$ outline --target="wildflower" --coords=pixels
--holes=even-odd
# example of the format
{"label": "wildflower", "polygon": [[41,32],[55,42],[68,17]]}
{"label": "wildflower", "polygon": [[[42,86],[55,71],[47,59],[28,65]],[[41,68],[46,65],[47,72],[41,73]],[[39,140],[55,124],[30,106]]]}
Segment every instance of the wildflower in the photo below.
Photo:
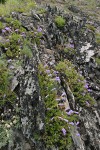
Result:
{"label": "wildflower", "polygon": [[51,70],[46,70],[46,74],[47,72],[49,75],[50,71]]}
{"label": "wildflower", "polygon": [[88,88],[88,92],[91,92],[92,90]]}
{"label": "wildflower", "polygon": [[62,128],[63,135],[65,136],[66,134],[66,129],[64,128]]}
{"label": "wildflower", "polygon": [[88,89],[88,84],[86,83],[84,87],[87,89]]}
{"label": "wildflower", "polygon": [[78,133],[75,135],[80,136],[80,134]]}
{"label": "wildflower", "polygon": [[60,82],[60,78],[58,77],[56,77],[55,80],[59,82]]}
{"label": "wildflower", "polygon": [[57,74],[58,74],[58,71],[55,71],[52,73]]}
{"label": "wildflower", "polygon": [[74,48],[74,44],[70,44],[70,48]]}
{"label": "wildflower", "polygon": [[74,126],[74,124],[75,123],[71,122],[69,124]]}
{"label": "wildflower", "polygon": [[40,27],[38,27],[37,31],[40,32],[42,32],[42,28]]}
{"label": "wildflower", "polygon": [[2,29],[2,33],[5,33],[7,31],[4,29]]}
{"label": "wildflower", "polygon": [[78,123],[77,121],[76,126],[79,125],[79,121]]}
{"label": "wildflower", "polygon": [[86,101],[86,104],[89,108],[90,105],[88,101]]}
{"label": "wildflower", "polygon": [[69,115],[71,115],[75,112],[72,110],[68,111],[70,112],[66,112],[68,116]]}
{"label": "wildflower", "polygon": [[21,35],[22,37],[26,37],[25,32],[22,32]]}
{"label": "wildflower", "polygon": [[66,93],[64,91],[61,96],[66,96]]}
{"label": "wildflower", "polygon": [[75,114],[79,114],[79,112],[74,111]]}
{"label": "wildflower", "polygon": [[9,27],[5,27],[5,30],[9,32],[11,32],[11,29]]}

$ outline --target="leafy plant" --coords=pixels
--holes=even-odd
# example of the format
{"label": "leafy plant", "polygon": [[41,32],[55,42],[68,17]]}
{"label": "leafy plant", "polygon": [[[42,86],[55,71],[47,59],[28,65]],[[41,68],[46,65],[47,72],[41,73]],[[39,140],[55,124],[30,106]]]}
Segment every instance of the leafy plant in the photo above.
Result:
{"label": "leafy plant", "polygon": [[55,19],[55,25],[56,23],[57,27],[62,27],[60,28],[64,27],[65,23],[65,19],[63,17],[59,16],[58,15]]}
{"label": "leafy plant", "polygon": [[[39,72],[38,76],[40,88],[41,95],[45,102],[45,106],[46,110],[45,115],[45,132],[42,138],[43,138],[47,147],[48,148],[55,147],[59,147],[59,150],[61,150],[65,149],[69,146],[70,147],[72,143],[72,141],[68,125],[64,120],[60,120],[59,117],[59,116],[66,119],[67,117],[66,113],[61,111],[57,106],[56,95],[56,91],[52,91],[52,90],[56,85],[56,83],[52,80],[51,79],[46,73],[45,68],[44,69],[43,65],[39,65],[39,69],[38,67]],[[62,130],[63,127],[67,134],[63,135]]]}

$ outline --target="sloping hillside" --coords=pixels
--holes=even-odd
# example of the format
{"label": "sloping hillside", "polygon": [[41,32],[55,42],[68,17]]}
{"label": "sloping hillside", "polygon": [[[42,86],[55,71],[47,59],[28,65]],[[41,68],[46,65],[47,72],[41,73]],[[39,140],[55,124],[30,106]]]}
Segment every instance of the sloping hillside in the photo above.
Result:
{"label": "sloping hillside", "polygon": [[76,0],[72,1],[66,0],[57,0],[47,1],[49,0],[39,1],[26,0],[20,1],[9,0],[0,5],[0,81],[0,150],[100,150],[100,132],[99,128],[100,124],[100,109],[99,111],[100,103],[100,11],[100,2],[96,0],[82,0],[78,1]]}

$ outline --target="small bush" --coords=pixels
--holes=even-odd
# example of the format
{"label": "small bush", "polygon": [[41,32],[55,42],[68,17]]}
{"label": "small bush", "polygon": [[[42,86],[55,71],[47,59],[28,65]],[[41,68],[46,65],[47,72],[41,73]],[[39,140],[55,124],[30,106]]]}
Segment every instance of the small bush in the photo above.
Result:
{"label": "small bush", "polygon": [[64,27],[65,23],[65,19],[63,17],[59,16],[58,15],[55,19],[55,24],[56,22],[57,27]]}

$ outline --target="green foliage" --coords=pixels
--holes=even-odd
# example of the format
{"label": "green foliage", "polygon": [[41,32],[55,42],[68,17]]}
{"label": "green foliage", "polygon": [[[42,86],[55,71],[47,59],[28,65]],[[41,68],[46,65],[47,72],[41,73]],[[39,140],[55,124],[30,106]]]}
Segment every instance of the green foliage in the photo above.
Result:
{"label": "green foliage", "polygon": [[10,17],[11,18],[6,18],[5,20],[8,24],[8,25],[13,27],[15,29],[19,29],[21,27],[21,23],[17,20],[14,19]]}
{"label": "green foliage", "polygon": [[14,33],[9,37],[9,42],[7,42],[3,45],[6,49],[7,48],[6,54],[8,58],[9,57],[10,58],[15,57],[20,55],[20,45],[22,41],[22,37],[18,34]]}
{"label": "green foliage", "polygon": [[[48,148],[55,147],[59,147],[59,150],[63,150],[66,149],[71,146],[72,142],[71,136],[69,130],[68,124],[63,120],[60,120],[59,117],[61,117],[67,119],[68,119],[66,113],[61,111],[58,107],[56,99],[56,95],[57,95],[56,91],[52,91],[52,90],[56,85],[55,81],[51,80],[46,73],[44,67],[41,65],[39,65],[39,72],[38,76],[40,88],[41,95],[45,102],[46,113],[45,114],[45,133],[42,138],[44,139],[45,143]],[[63,134],[61,130],[62,130],[63,127],[66,131],[67,132],[65,136]]]}
{"label": "green foliage", "polygon": [[21,52],[24,56],[25,55],[30,58],[33,56],[32,52],[29,46],[28,45],[24,45],[24,46]]}
{"label": "green foliage", "polygon": [[65,23],[65,19],[63,17],[59,16],[58,15],[55,19],[55,25],[56,23],[57,27],[62,27],[60,28],[64,27]]}
{"label": "green foliage", "polygon": [[84,80],[85,80],[84,77],[83,77],[80,75],[78,73],[75,69],[74,65],[71,65],[73,64],[69,61],[67,60],[63,62],[61,61],[57,64],[56,69],[61,73],[62,73],[66,75],[66,83],[67,81],[74,95],[76,102],[80,104],[81,106],[86,105],[86,101],[87,101],[92,105],[94,104],[94,100],[90,95],[88,92],[89,91],[85,88],[85,84],[86,84]]}

